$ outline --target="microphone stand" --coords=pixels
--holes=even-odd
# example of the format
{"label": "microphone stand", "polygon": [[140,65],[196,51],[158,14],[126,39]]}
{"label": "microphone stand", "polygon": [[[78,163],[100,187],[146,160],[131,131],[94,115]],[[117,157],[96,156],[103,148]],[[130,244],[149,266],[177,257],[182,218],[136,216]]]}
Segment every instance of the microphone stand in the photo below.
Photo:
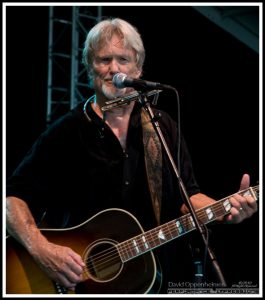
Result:
{"label": "microphone stand", "polygon": [[[205,236],[205,232],[200,225],[196,214],[187,192],[173,158],[171,154],[162,132],[156,116],[154,114],[149,102],[148,101],[145,93],[140,93],[139,97],[139,101],[142,106],[148,113],[153,126],[162,144],[168,158],[172,166],[174,172],[177,178],[182,192],[184,196],[185,203],[188,207],[191,214],[196,227],[206,248],[212,263],[212,266],[216,274],[219,281],[222,285],[222,287],[226,287],[227,285],[224,278],[215,256],[212,251],[208,245],[207,237]],[[171,89],[175,90],[173,87]]]}

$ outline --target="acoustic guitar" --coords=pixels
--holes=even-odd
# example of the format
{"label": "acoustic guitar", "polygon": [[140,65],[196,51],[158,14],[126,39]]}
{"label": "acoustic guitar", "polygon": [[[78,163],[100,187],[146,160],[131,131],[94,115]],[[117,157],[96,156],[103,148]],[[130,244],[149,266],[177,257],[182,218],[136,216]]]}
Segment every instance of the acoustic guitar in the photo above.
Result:
{"label": "acoustic guitar", "polygon": [[[69,247],[81,255],[86,265],[84,269],[84,276],[85,280],[77,285],[74,294],[118,294],[157,293],[161,284],[161,271],[154,257],[152,250],[188,233],[196,229],[192,215],[188,214],[145,232],[136,218],[130,213],[122,209],[112,208],[101,211],[80,225],[64,229],[40,229],[50,242]],[[11,237],[6,237],[6,294],[61,294],[68,293],[67,289],[52,281],[39,267],[23,246],[22,246]],[[196,211],[198,218],[202,224],[206,224],[228,214],[232,207],[229,200],[230,196]],[[255,186],[238,192],[243,195],[251,195],[257,200],[260,186]]]}

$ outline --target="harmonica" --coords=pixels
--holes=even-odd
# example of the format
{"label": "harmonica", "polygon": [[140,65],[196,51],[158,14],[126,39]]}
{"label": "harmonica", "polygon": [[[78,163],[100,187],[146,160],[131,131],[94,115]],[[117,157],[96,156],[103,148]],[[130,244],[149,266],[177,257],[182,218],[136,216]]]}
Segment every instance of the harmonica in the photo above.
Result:
{"label": "harmonica", "polygon": [[[134,101],[138,100],[141,94],[138,92],[136,91],[124,97],[119,97],[112,100],[108,101],[104,104],[107,104],[100,109],[103,111],[105,111],[110,110],[114,108],[122,106],[127,105],[132,101]],[[158,95],[163,90],[151,90],[146,93],[142,94],[147,97],[155,95]]]}

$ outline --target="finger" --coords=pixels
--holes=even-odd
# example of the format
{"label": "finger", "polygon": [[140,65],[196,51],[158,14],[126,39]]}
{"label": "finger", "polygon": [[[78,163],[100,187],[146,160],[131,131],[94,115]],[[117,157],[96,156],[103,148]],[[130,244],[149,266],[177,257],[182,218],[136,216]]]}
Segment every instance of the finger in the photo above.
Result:
{"label": "finger", "polygon": [[226,216],[225,217],[225,221],[229,224],[235,224],[240,222],[241,220],[239,211],[234,208],[233,207],[230,211],[230,214]]}
{"label": "finger", "polygon": [[82,259],[81,256],[73,251],[72,251],[69,253],[70,255],[76,263],[77,263],[82,267],[86,266],[85,265],[85,264]]}
{"label": "finger", "polygon": [[226,217],[226,221],[229,223],[232,223],[236,224],[241,222],[244,217],[241,213],[239,209],[237,209],[234,207],[232,207],[230,211],[230,214]]}
{"label": "finger", "polygon": [[244,198],[239,195],[234,195],[232,198],[231,196],[229,200],[232,205],[232,207],[236,208],[238,210],[240,209],[243,203],[242,199]]}
{"label": "finger", "polygon": [[237,194],[230,198],[230,200],[231,204],[238,209],[242,208],[248,215],[252,215],[253,213],[257,211],[257,204],[255,200],[252,196],[248,196],[242,197],[241,195]]}
{"label": "finger", "polygon": [[247,189],[250,185],[250,176],[248,174],[244,174],[241,180],[240,186],[240,190],[242,190]]}
{"label": "finger", "polygon": [[72,272],[74,272],[79,278],[80,276],[83,272],[83,267],[81,266],[77,263],[76,262],[72,257],[70,257],[68,263],[68,265]]}
{"label": "finger", "polygon": [[61,285],[69,289],[74,290],[76,285],[76,283],[71,281],[72,280],[69,280],[67,276],[64,275],[66,274],[59,272],[55,275],[57,275],[55,279],[55,283],[56,282]]}
{"label": "finger", "polygon": [[80,282],[82,277],[82,267],[75,262],[70,255],[64,257],[64,261],[61,265],[60,271],[59,271],[61,275],[65,277],[71,283],[75,284]]}
{"label": "finger", "polygon": [[77,283],[81,282],[81,275],[78,275],[73,272],[69,267],[64,267],[64,269],[59,270],[61,271],[55,272],[58,273],[54,276],[56,276],[56,281],[63,284],[66,288],[75,287]]}
{"label": "finger", "polygon": [[255,212],[258,210],[258,206],[257,203],[254,198],[251,198],[250,202],[249,200],[248,202],[248,206]]}
{"label": "finger", "polygon": [[81,274],[78,275],[74,272],[70,270],[68,270],[68,271],[64,273],[65,277],[67,278],[68,282],[73,284],[75,285],[80,282],[82,278]]}
{"label": "finger", "polygon": [[233,211],[237,210],[239,214],[235,213],[230,217],[233,223],[237,223],[243,220],[244,219],[251,217],[257,210],[257,204],[253,198],[251,196],[243,197],[239,195],[235,195],[229,199],[233,207]]}

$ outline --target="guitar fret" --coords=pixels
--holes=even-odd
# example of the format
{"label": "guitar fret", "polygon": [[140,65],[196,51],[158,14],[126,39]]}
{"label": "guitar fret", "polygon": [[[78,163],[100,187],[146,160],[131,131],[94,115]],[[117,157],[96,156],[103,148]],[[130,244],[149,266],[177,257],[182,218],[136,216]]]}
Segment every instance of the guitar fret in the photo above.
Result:
{"label": "guitar fret", "polygon": [[179,221],[181,220],[177,220],[176,223],[177,232],[177,236],[180,235],[184,234],[185,232],[185,230],[181,222]]}
{"label": "guitar fret", "polygon": [[131,243],[130,239],[127,243],[127,246],[129,258],[133,257],[135,255],[133,247],[132,248],[130,241]]}
{"label": "guitar fret", "polygon": [[167,242],[168,239],[167,234],[167,230],[165,228],[166,226],[164,225],[159,227],[154,231],[153,237],[156,245],[156,246],[160,245],[166,242]]}
{"label": "guitar fret", "polygon": [[161,238],[162,236],[162,233],[161,232],[159,233],[160,229],[160,227],[158,228],[157,229],[153,231],[153,237],[152,235],[153,239],[154,243],[155,243],[155,247],[161,244],[161,239],[160,240],[159,235],[160,233]]}
{"label": "guitar fret", "polygon": [[137,244],[138,250],[137,249],[137,254],[142,253],[144,253],[146,250],[145,246],[142,239],[143,235],[139,235],[141,236],[138,236],[134,243]]}
{"label": "guitar fret", "polygon": [[128,259],[132,259],[131,258],[136,256],[137,255],[137,251],[135,247],[137,247],[137,245],[135,245],[134,240],[132,240],[132,239],[128,241],[127,246],[129,250],[128,253]]}
{"label": "guitar fret", "polygon": [[195,224],[192,216],[190,215],[188,219],[189,221],[190,226],[191,228],[195,228]]}
{"label": "guitar fret", "polygon": [[127,260],[128,258],[128,253],[125,247],[124,248],[124,243],[120,244],[118,244],[117,247],[117,249],[121,258],[121,259],[123,262]]}
{"label": "guitar fret", "polygon": [[[117,245],[118,250],[122,260],[124,262],[151,250],[163,244],[187,233],[197,228],[191,214],[186,214],[186,215],[143,233]],[[211,205],[200,209],[195,212],[198,218],[201,223],[206,224],[215,220],[216,218],[221,217],[229,213],[232,207],[232,205],[228,199],[234,195],[229,196],[229,197],[222,199]],[[245,190],[240,192],[243,196],[252,195],[257,201],[258,193],[258,186],[253,188],[249,188]]]}
{"label": "guitar fret", "polygon": [[230,211],[232,207],[230,202],[229,199],[225,199],[223,202],[223,207],[225,211],[225,212],[229,212]]}
{"label": "guitar fret", "polygon": [[149,248],[149,246],[144,235],[142,236],[142,240],[144,244],[145,249],[148,250]]}
{"label": "guitar fret", "polygon": [[[135,243],[135,239],[132,239],[128,240],[126,244],[127,244],[128,253],[128,257],[127,261],[128,260],[138,255],[139,249],[137,246],[136,241]],[[138,248],[138,252],[137,250]]]}
{"label": "guitar fret", "polygon": [[[228,212],[228,210],[229,206],[226,205],[230,205],[227,202],[228,201],[230,203],[228,199],[224,199],[223,201],[217,202],[217,204],[215,206],[215,211],[216,217],[221,217],[227,214]],[[229,211],[230,211],[231,207],[230,207]],[[226,202],[226,203],[225,205],[224,202]]]}
{"label": "guitar fret", "polygon": [[199,210],[197,213],[198,214],[200,214],[201,211],[203,215],[200,215],[199,218],[200,222],[204,224],[212,221],[215,220],[216,216],[214,209],[214,207],[212,206],[210,206]]}
{"label": "guitar fret", "polygon": [[149,247],[145,237],[145,234],[143,234],[139,236],[137,240],[138,245],[140,250],[142,253],[146,252],[147,249],[149,249]]}
{"label": "guitar fret", "polygon": [[257,187],[251,187],[250,189],[253,196],[255,200],[257,200],[259,196],[259,187],[255,186]]}
{"label": "guitar fret", "polygon": [[136,240],[134,238],[133,243],[134,249],[138,255],[140,252],[140,251]]}
{"label": "guitar fret", "polygon": [[168,225],[170,224],[166,223],[164,225],[163,224],[161,228],[162,230],[165,238],[165,242],[166,242],[172,239],[172,237],[170,229]]}
{"label": "guitar fret", "polygon": [[129,255],[126,247],[121,247],[119,244],[118,246],[118,250],[121,257],[122,261],[124,261],[129,258]]}
{"label": "guitar fret", "polygon": [[163,230],[161,228],[158,233],[158,237],[161,242],[164,242],[166,239],[166,237]]}
{"label": "guitar fret", "polygon": [[176,227],[176,222],[174,221],[170,221],[168,224],[168,226],[171,237],[170,239],[173,239],[177,237],[178,235],[178,231]]}
{"label": "guitar fret", "polygon": [[129,245],[128,241],[126,241],[118,245],[118,249],[122,260],[124,262],[128,260],[132,257],[133,257],[131,249]]}
{"label": "guitar fret", "polygon": [[184,220],[182,222],[183,227],[185,232],[187,232],[196,227],[192,225],[194,224],[195,226],[192,216],[189,214],[186,215],[180,218],[180,219]]}
{"label": "guitar fret", "polygon": [[151,249],[155,248],[156,246],[156,244],[153,237],[152,232],[153,231],[149,231],[147,232],[146,232],[145,236],[148,242],[148,245],[149,243]]}
{"label": "guitar fret", "polygon": [[246,190],[241,193],[243,196],[251,196],[256,200],[257,200],[257,196],[254,191],[252,187],[250,187],[250,188]]}

